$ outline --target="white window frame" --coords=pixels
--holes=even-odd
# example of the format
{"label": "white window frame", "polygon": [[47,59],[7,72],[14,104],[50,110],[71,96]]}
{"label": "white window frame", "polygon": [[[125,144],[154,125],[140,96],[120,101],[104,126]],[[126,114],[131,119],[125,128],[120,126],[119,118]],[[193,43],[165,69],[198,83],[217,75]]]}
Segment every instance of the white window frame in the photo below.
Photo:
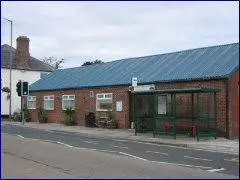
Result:
{"label": "white window frame", "polygon": [[[63,101],[65,101],[68,100],[66,101],[73,100],[74,100],[74,107],[72,107],[73,111],[75,108],[75,99],[75,95],[63,95],[62,96],[62,110],[66,110],[67,109],[63,107],[64,104]],[[74,97],[74,98],[69,98],[72,96]]]}
{"label": "white window frame", "polygon": [[[55,106],[54,99],[54,95],[47,95],[49,96],[44,96],[44,109],[47,110],[54,110],[54,104]],[[45,103],[45,101],[53,101],[53,108],[46,108]]]}
{"label": "white window frame", "polygon": [[[113,93],[98,93],[100,94],[96,94],[96,111],[109,111],[106,109],[99,109],[98,106],[98,100],[102,100],[111,99],[112,100],[111,104],[112,102],[112,106],[113,104]],[[111,109],[110,109],[111,111],[113,110]],[[111,97],[108,97],[109,96]]]}
{"label": "white window frame", "polygon": [[[36,109],[36,96],[28,96],[27,99],[27,109]],[[33,107],[29,107],[29,102],[35,102],[35,106]]]}

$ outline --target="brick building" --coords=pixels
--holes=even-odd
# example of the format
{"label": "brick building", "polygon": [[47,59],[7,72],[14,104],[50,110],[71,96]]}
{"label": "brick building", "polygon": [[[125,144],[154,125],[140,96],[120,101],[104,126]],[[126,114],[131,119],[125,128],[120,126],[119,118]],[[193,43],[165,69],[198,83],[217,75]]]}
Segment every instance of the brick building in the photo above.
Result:
{"label": "brick building", "polygon": [[47,114],[49,122],[62,123],[65,117],[63,110],[67,107],[74,107],[76,112],[75,121],[80,125],[85,125],[85,115],[89,112],[94,112],[97,118],[108,109],[113,109],[116,113],[119,128],[129,128],[132,120],[131,101],[129,88],[132,84],[132,78],[137,76],[138,85],[146,85],[153,84],[156,90],[192,88],[213,88],[221,90],[217,95],[217,120],[218,134],[230,138],[234,138],[239,136],[239,43],[230,44],[194,49],[171,53],[150,56],[125,59],[83,67],[79,67],[66,69],[59,69],[33,84],[30,88],[30,96],[35,96],[36,100],[29,98],[28,105],[32,120],[37,121],[37,108],[44,108]]}

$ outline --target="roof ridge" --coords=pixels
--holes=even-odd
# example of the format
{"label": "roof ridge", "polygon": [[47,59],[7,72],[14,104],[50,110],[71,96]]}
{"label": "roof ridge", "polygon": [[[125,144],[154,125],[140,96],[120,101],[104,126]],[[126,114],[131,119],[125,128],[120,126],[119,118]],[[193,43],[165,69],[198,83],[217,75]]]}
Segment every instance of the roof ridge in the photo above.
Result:
{"label": "roof ridge", "polygon": [[[172,52],[171,52],[160,54],[151,55],[143,56],[129,58],[119,59],[119,60],[123,60],[134,59],[139,58],[150,57],[162,55],[166,55],[178,53],[186,52],[194,50],[210,48],[218,47],[223,46],[227,46],[237,44],[239,44],[239,42],[235,42],[235,43],[222,44],[218,45],[209,46],[194,48],[190,49],[180,50]],[[114,60],[117,61],[118,61],[118,60]],[[115,61],[110,61],[113,62]]]}

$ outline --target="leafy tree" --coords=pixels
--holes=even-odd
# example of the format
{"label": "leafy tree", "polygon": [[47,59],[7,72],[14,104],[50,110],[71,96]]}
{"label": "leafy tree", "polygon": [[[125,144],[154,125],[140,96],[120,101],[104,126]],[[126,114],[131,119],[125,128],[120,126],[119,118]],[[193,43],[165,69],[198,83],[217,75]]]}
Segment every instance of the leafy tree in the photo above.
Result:
{"label": "leafy tree", "polygon": [[96,60],[94,61],[87,61],[82,64],[82,66],[86,66],[96,64],[104,63],[104,62],[100,60]]}
{"label": "leafy tree", "polygon": [[57,69],[61,68],[63,63],[65,63],[65,59],[64,58],[60,59],[58,59],[54,57],[44,57],[46,58],[42,59],[43,62],[51,66],[55,69]]}

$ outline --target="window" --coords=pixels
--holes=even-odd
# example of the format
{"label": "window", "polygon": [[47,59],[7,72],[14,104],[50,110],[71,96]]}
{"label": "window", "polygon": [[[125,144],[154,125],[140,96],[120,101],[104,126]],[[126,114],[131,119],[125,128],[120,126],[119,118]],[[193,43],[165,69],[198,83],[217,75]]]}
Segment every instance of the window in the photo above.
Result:
{"label": "window", "polygon": [[112,102],[113,104],[112,97],[112,93],[106,93],[104,94],[97,94],[96,99],[96,110],[99,111],[103,111],[112,110]]}
{"label": "window", "polygon": [[27,99],[27,108],[30,109],[36,109],[36,96],[28,96]]}
{"label": "window", "polygon": [[50,96],[44,96],[44,109],[47,110],[54,110],[54,96],[52,95]]}
{"label": "window", "polygon": [[92,91],[90,91],[90,97],[94,97],[94,92]]}
{"label": "window", "polygon": [[62,98],[62,109],[65,110],[68,108],[76,109],[75,108],[75,95],[63,95]]}

